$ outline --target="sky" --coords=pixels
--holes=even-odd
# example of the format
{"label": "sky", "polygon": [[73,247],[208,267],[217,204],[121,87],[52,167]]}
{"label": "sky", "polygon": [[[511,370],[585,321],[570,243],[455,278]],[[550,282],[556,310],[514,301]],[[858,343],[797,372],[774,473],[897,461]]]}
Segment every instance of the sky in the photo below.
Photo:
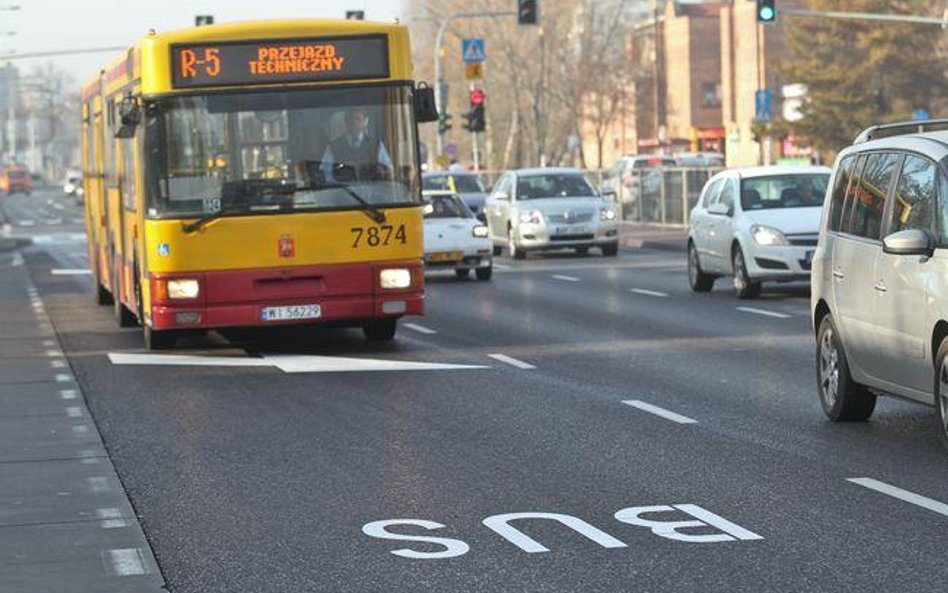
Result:
{"label": "sky", "polygon": [[[193,27],[195,14],[213,14],[216,23],[260,19],[295,18],[343,18],[346,10],[365,10],[367,20],[388,21],[398,17],[401,11],[401,0],[123,0],[0,0],[0,55],[17,54],[65,49],[76,49],[131,45],[151,28],[161,31]],[[15,60],[14,64],[25,74],[36,66],[49,61],[71,73],[77,88],[120,52],[109,52],[84,55]],[[19,5],[19,11],[8,11],[1,8]],[[10,30],[17,34],[9,37]]]}

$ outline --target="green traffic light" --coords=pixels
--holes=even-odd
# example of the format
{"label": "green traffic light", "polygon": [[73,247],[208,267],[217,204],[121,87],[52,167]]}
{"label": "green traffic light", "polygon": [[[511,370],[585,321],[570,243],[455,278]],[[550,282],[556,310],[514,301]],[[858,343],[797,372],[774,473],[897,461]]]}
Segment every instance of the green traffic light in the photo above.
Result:
{"label": "green traffic light", "polygon": [[772,7],[766,6],[760,9],[759,16],[760,20],[765,21],[770,21],[775,19],[776,13]]}

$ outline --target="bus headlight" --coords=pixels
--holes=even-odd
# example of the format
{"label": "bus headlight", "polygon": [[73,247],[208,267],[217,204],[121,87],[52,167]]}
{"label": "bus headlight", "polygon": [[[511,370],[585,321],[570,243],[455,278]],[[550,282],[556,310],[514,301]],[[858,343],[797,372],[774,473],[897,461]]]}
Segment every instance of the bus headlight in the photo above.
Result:
{"label": "bus headlight", "polygon": [[410,287],[411,283],[411,274],[408,269],[400,268],[395,269],[384,269],[380,271],[379,281],[382,289],[405,289]]}
{"label": "bus headlight", "polygon": [[195,279],[172,279],[167,281],[167,294],[169,299],[193,299],[198,297],[199,293],[199,282]]}
{"label": "bus headlight", "polygon": [[480,225],[473,227],[473,236],[479,238],[484,238],[488,236],[488,227],[483,225]]}

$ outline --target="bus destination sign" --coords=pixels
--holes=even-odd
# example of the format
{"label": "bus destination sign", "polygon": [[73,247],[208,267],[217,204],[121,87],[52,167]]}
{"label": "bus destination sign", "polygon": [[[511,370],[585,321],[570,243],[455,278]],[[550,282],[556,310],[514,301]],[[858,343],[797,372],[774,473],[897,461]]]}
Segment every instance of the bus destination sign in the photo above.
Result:
{"label": "bus destination sign", "polygon": [[173,88],[184,88],[293,82],[331,81],[386,78],[390,75],[387,40],[384,35],[358,37],[256,41],[250,42],[171,46]]}

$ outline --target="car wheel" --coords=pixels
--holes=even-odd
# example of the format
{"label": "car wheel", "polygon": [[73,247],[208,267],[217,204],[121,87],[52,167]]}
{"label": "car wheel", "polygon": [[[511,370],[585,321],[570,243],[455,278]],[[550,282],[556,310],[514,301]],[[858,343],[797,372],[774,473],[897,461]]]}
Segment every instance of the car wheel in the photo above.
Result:
{"label": "car wheel", "polygon": [[467,279],[470,275],[470,268],[456,268],[455,273],[456,277],[460,279]]}
{"label": "car wheel", "polygon": [[526,254],[523,249],[518,246],[515,237],[515,233],[512,227],[508,227],[508,252],[511,258],[517,260],[525,260]]}
{"label": "car wheel", "polygon": [[712,290],[715,281],[715,277],[702,271],[697,250],[693,243],[689,242],[688,247],[688,276],[690,288],[694,292],[708,292]]}
{"label": "car wheel", "polygon": [[939,436],[943,444],[948,448],[948,339],[944,339],[939,348],[936,357],[934,385],[934,399]]}
{"label": "car wheel", "polygon": [[761,292],[761,283],[751,280],[747,272],[745,259],[741,247],[735,246],[732,256],[733,284],[737,297],[741,299],[753,299],[758,298]]}
{"label": "car wheel", "polygon": [[601,248],[603,256],[608,257],[614,257],[618,255],[619,247],[618,242],[614,242],[602,246]]}
{"label": "car wheel", "polygon": [[485,268],[476,268],[475,273],[478,280],[483,281],[487,281],[491,279],[493,270],[492,265]]}
{"label": "car wheel", "polygon": [[821,323],[817,335],[816,358],[816,367],[819,395],[824,412],[829,419],[835,422],[850,421],[863,421],[871,417],[878,397],[862,385],[855,382],[851,375],[843,345],[831,316],[826,314]]}
{"label": "car wheel", "polygon": [[163,331],[155,330],[147,324],[143,326],[143,338],[145,349],[149,351],[166,350],[171,348],[175,345],[176,336],[173,331]]}
{"label": "car wheel", "polygon": [[363,326],[363,332],[366,339],[371,342],[389,342],[393,340],[395,336],[397,328],[397,319],[392,318],[388,319],[378,319],[365,322]]}

